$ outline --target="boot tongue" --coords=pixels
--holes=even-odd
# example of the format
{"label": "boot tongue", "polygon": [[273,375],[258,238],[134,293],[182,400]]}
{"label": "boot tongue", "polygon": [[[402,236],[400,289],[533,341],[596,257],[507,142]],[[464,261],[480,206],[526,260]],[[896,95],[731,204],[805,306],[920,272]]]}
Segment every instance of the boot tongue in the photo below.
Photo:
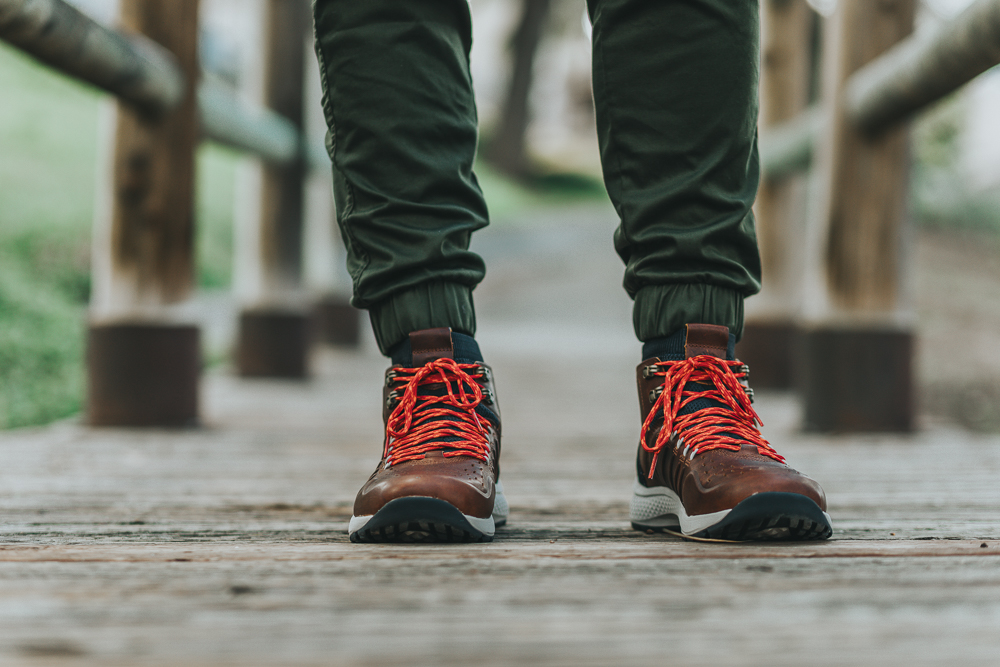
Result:
{"label": "boot tongue", "polygon": [[700,355],[707,355],[726,360],[729,346],[729,329],[725,326],[702,324],[688,324],[685,326],[686,332],[684,349],[685,359]]}
{"label": "boot tongue", "polygon": [[[479,348],[473,337],[458,333],[453,333],[450,327],[443,327],[415,331],[410,333],[397,353],[401,356],[405,356],[407,343],[411,357],[409,362],[397,360],[395,354],[392,361],[408,367],[416,368],[432,361],[445,358],[454,359],[459,363],[474,363],[483,361]],[[476,406],[476,413],[490,421],[495,428],[499,428],[499,416],[483,403]],[[420,395],[444,396],[448,390],[442,385],[423,386],[419,391]],[[433,439],[447,449],[447,443],[459,439],[453,436]],[[452,417],[442,414],[436,418],[458,422],[458,417]],[[442,452],[426,454],[440,456]],[[454,408],[446,407],[446,411]]]}
{"label": "boot tongue", "polygon": [[443,327],[410,332],[409,339],[412,356],[412,363],[413,367],[421,366],[430,361],[443,358],[454,359],[454,351],[451,328]]}

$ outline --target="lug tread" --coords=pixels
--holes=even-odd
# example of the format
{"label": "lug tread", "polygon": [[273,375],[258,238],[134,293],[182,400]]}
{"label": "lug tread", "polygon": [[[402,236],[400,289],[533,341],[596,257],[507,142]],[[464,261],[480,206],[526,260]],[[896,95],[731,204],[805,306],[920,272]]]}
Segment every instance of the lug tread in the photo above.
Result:
{"label": "lug tread", "polygon": [[[739,542],[750,541],[764,542],[825,540],[832,536],[832,528],[823,512],[814,501],[800,494],[777,492],[757,494],[741,502],[720,521],[714,525],[684,537],[700,539]],[[637,530],[679,534],[680,526],[666,527],[647,526],[633,522],[632,527]]]}
{"label": "lug tread", "polygon": [[350,535],[351,542],[358,543],[480,543],[491,542],[494,537],[475,529],[457,508],[443,500],[424,497],[397,498],[384,506],[361,528]]}
{"label": "lug tread", "polygon": [[722,521],[694,534],[695,537],[736,541],[800,541],[828,539],[832,534],[832,528],[817,504],[812,500],[800,494],[774,492],[754,495],[738,504]]}

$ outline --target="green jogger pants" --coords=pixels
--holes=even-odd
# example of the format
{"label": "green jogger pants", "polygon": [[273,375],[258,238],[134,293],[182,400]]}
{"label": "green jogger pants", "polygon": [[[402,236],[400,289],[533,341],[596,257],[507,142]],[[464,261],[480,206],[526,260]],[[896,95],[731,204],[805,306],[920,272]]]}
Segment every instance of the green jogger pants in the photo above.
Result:
{"label": "green jogger pants", "polygon": [[[741,334],[744,298],[760,289],[760,264],[751,210],[760,176],[756,140],[759,33],[758,0],[587,0],[593,27],[593,80],[599,140],[606,187],[621,221],[613,242],[626,267],[623,287],[634,300],[634,327],[640,341],[668,335],[689,321],[724,325]],[[467,0],[315,0],[316,49],[320,63],[338,220],[347,250],[355,306],[368,309],[380,349],[385,353],[414,330],[445,325],[469,335],[476,333],[472,291],[486,274],[482,258],[468,250],[471,233],[488,223],[487,207],[472,169],[477,143],[477,119],[470,75],[471,20]]]}

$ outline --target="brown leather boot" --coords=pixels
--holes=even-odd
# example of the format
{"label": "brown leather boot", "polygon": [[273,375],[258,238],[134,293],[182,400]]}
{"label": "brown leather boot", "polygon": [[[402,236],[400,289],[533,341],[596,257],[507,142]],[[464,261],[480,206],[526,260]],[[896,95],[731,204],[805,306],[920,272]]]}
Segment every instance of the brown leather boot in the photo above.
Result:
{"label": "brown leather boot", "polygon": [[352,542],[491,542],[496,526],[506,522],[508,507],[499,482],[500,420],[491,369],[480,361],[457,358],[450,328],[416,331],[409,335],[412,364],[391,366],[385,374],[383,413],[386,429],[382,461],[357,495],[349,530]]}
{"label": "brown leather boot", "polygon": [[637,477],[630,509],[632,526],[638,530],[671,528],[691,537],[736,540],[826,539],[833,533],[823,490],[816,482],[786,465],[784,460],[759,433],[760,420],[751,405],[752,392],[747,384],[748,368],[727,354],[730,344],[727,327],[689,323],[678,335],[676,361],[654,357],[643,361],[636,370],[643,423],[637,461]]}

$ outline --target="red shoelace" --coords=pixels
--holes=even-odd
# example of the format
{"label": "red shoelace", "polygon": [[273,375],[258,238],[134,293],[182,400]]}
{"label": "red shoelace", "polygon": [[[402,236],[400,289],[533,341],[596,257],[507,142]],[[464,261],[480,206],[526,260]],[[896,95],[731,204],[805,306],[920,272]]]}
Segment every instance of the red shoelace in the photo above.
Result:
{"label": "red shoelace", "polygon": [[468,456],[487,462],[490,455],[488,420],[479,416],[474,409],[483,401],[483,391],[475,378],[484,376],[484,368],[477,364],[461,364],[446,358],[431,361],[418,368],[392,368],[393,382],[405,381],[406,385],[399,402],[388,417],[385,456],[388,466],[411,460],[423,459],[428,452],[444,450],[444,457]]}
{"label": "red shoelace", "polygon": [[[654,453],[648,476],[652,478],[660,452],[676,437],[676,445],[682,455],[692,458],[701,452],[714,449],[726,449],[738,452],[745,443],[755,445],[758,453],[782,463],[786,460],[775,451],[761,435],[757,427],[763,425],[740,381],[748,375],[743,362],[723,360],[709,355],[699,355],[685,360],[660,362],[650,367],[650,374],[664,377],[661,390],[642,426],[640,444],[645,450]],[[680,411],[690,403],[700,399],[708,399],[721,404],[681,415]],[[664,422],[653,445],[646,445],[647,433],[657,415],[661,413]],[[691,382],[709,387],[701,391],[686,389]]]}

